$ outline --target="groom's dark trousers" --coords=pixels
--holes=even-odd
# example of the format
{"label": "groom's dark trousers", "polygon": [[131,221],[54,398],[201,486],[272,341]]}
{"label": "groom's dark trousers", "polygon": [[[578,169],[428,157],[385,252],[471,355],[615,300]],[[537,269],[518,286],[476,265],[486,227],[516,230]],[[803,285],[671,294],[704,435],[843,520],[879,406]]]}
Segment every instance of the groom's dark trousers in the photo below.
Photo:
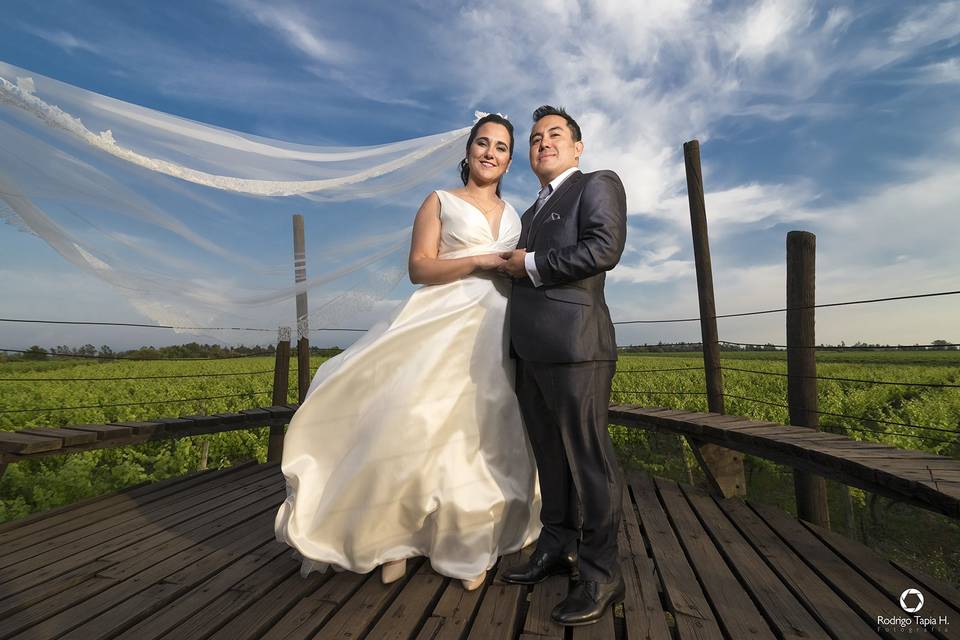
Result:
{"label": "groom's dark trousers", "polygon": [[542,498],[541,520],[543,527],[537,549],[553,553],[573,549],[579,540],[580,579],[609,583],[619,575],[617,541],[623,487],[607,427],[607,411],[617,356],[614,330],[604,296],[605,272],[618,264],[626,237],[626,210],[624,189],[616,174],[607,170],[586,174],[576,171],[567,178],[537,212],[533,206],[523,215],[519,247],[533,254],[542,285],[536,288],[528,278],[515,281],[510,303],[511,352],[517,359],[517,392],[523,418],[537,462]]}

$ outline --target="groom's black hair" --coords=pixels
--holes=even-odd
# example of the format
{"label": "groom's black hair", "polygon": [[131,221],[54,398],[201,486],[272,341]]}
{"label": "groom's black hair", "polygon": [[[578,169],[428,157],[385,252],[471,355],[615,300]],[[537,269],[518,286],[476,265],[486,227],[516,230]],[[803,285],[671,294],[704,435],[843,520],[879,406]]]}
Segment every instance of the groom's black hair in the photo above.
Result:
{"label": "groom's black hair", "polygon": [[567,113],[563,107],[554,107],[550,105],[542,105],[533,112],[533,120],[534,123],[547,116],[556,115],[563,117],[566,121],[575,142],[582,140],[581,129],[577,122]]}
{"label": "groom's black hair", "polygon": [[[472,127],[466,143],[466,154],[469,155],[469,149],[476,137],[478,131],[481,126],[489,122],[500,124],[507,129],[509,137],[509,157],[512,158],[514,147],[514,130],[511,122],[499,114],[487,114],[479,119]],[[469,165],[466,157],[460,161],[460,174],[463,184],[466,185],[469,177]],[[496,194],[499,198],[501,194],[500,186],[500,182],[498,181]]]}

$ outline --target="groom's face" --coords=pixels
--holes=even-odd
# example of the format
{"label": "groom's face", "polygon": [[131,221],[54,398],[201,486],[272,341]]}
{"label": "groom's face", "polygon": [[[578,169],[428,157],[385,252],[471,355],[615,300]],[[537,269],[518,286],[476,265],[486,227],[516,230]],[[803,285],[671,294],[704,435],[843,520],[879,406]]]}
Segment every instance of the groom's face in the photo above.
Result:
{"label": "groom's face", "polygon": [[570,167],[577,166],[583,149],[582,142],[574,140],[572,131],[563,117],[558,115],[549,115],[542,118],[535,123],[530,136],[530,162],[532,170],[539,178],[541,185],[545,185]]}

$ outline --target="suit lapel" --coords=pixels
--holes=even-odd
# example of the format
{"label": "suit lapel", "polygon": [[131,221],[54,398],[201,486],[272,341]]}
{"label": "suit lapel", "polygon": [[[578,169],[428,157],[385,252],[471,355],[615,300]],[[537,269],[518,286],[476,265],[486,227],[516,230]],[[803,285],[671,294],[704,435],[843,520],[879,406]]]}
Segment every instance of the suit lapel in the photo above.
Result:
{"label": "suit lapel", "polygon": [[[583,173],[577,170],[568,177],[543,205],[536,217],[531,223],[528,234],[527,247],[532,246],[538,231],[544,223],[544,221],[549,215],[549,209],[556,206],[571,188],[575,184],[583,177]],[[536,208],[534,204],[531,210]]]}
{"label": "suit lapel", "polygon": [[521,232],[518,244],[518,248],[526,249],[527,245],[527,239],[529,235],[535,204],[534,204],[523,213],[521,217]]}

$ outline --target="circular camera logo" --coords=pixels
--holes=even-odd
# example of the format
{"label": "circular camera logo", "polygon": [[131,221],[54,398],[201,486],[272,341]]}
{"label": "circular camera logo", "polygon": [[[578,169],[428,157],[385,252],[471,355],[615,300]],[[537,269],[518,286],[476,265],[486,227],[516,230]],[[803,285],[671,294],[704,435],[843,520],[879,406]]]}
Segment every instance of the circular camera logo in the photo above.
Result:
{"label": "circular camera logo", "polygon": [[900,595],[900,605],[903,610],[908,613],[917,613],[923,606],[924,602],[924,598],[921,592],[915,588],[908,588]]}

